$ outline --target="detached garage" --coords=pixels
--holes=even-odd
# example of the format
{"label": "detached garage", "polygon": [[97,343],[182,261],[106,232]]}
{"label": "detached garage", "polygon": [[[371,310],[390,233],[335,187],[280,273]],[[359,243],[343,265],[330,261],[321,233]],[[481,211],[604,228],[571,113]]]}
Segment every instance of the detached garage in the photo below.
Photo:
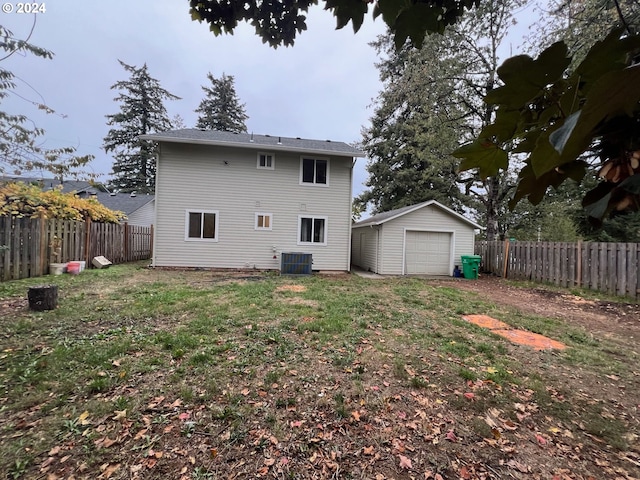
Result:
{"label": "detached garage", "polygon": [[426,202],[379,214],[354,224],[352,228],[352,263],[360,268],[380,274],[397,275],[453,275],[454,265],[460,265],[462,255],[472,255],[474,251],[475,230],[483,227],[435,201],[431,200]]}

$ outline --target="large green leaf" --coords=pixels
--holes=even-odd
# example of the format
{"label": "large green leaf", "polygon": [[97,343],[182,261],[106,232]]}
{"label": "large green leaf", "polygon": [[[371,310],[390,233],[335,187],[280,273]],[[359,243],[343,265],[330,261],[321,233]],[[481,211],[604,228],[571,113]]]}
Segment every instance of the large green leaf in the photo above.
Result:
{"label": "large green leaf", "polygon": [[445,26],[441,24],[442,8],[437,6],[423,3],[415,3],[410,6],[402,10],[397,17],[393,27],[395,34],[394,42],[397,49],[401,48],[404,44],[407,38],[410,38],[413,45],[419,48],[422,46],[426,32],[442,32]]}
{"label": "large green leaf", "polygon": [[537,139],[535,147],[532,151],[529,158],[534,174],[538,178],[566,162],[562,162],[560,155],[553,147],[549,140],[549,133],[545,131],[541,133]]}
{"label": "large green leaf", "polygon": [[388,25],[393,25],[401,11],[411,5],[410,0],[379,0],[375,3],[374,12],[374,17],[381,15],[384,22]]}
{"label": "large green leaf", "polygon": [[609,72],[626,68],[628,64],[629,53],[636,49],[640,48],[640,35],[635,35],[619,38],[624,29],[613,29],[605,39],[596,43],[589,51],[584,59],[577,68],[573,76],[586,86],[586,90],[599,78],[603,75]]}
{"label": "large green leaf", "polygon": [[519,109],[526,105],[542,91],[545,87],[561,78],[570,61],[567,55],[567,46],[562,42],[557,42],[542,52],[538,58],[534,60],[527,55],[520,55],[507,59],[498,70],[498,74],[505,85],[486,93],[485,102],[491,104],[497,104],[509,109]]}
{"label": "large green leaf", "polygon": [[527,198],[532,204],[536,205],[543,199],[546,192],[549,187],[558,188],[566,179],[570,178],[580,183],[586,172],[586,163],[582,161],[576,161],[568,164],[562,165],[539,176],[535,175],[532,165],[528,162],[521,170],[519,177],[519,181],[513,198],[509,203],[510,208],[514,208],[517,203],[523,198]]}
{"label": "large green leaf", "polygon": [[333,13],[337,20],[337,24],[336,28],[340,29],[347,25],[352,20],[354,32],[358,32],[364,20],[364,17],[368,10],[368,3],[360,0],[326,0],[325,9],[329,10],[333,10]]}
{"label": "large green leaf", "polygon": [[631,116],[637,107],[640,100],[640,64],[623,70],[610,72],[602,76],[590,90],[585,103],[574,125],[568,124],[558,136],[557,141],[554,145],[558,150],[564,163],[574,159],[586,150],[597,135],[597,129],[600,124],[618,116],[624,115]]}
{"label": "large green leaf", "polygon": [[464,145],[453,152],[452,155],[463,160],[458,168],[461,171],[477,168],[481,178],[485,178],[496,175],[500,169],[507,170],[509,161],[507,152],[498,147],[494,142],[487,141],[475,140],[474,142]]}
{"label": "large green leaf", "polygon": [[496,113],[495,119],[493,123],[483,128],[478,138],[495,138],[497,142],[503,143],[511,139],[517,131],[520,120],[520,112],[513,110],[507,110],[499,109]]}

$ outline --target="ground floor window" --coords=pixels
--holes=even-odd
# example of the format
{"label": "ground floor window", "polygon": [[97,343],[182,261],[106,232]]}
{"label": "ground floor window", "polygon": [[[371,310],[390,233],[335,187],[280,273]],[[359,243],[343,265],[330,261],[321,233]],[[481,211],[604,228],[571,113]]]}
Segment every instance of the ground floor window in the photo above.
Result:
{"label": "ground floor window", "polygon": [[309,216],[299,216],[299,233],[298,244],[304,244],[308,243],[326,245],[327,231],[327,217]]}
{"label": "ground floor window", "polygon": [[217,211],[186,211],[186,223],[185,234],[187,240],[202,240],[217,241],[218,237],[218,218],[219,216]]}

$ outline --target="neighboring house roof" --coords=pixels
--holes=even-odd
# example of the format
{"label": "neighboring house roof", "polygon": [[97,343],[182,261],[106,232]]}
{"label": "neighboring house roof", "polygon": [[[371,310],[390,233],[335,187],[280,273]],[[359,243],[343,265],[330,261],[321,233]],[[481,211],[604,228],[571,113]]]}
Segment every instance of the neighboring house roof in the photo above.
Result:
{"label": "neighboring house roof", "polygon": [[154,195],[132,195],[128,193],[113,193],[97,192],[96,198],[101,204],[110,209],[123,212],[128,216],[130,215],[155,199]]}
{"label": "neighboring house roof", "polygon": [[104,190],[98,185],[94,185],[87,181],[69,180],[62,182],[58,179],[37,177],[11,176],[0,176],[0,182],[18,182],[30,184],[38,184],[42,185],[43,190],[50,190],[62,185],[62,192],[67,193],[73,192],[80,193],[89,193],[98,192]]}
{"label": "neighboring house roof", "polygon": [[182,129],[178,130],[152,134],[141,135],[140,139],[161,142],[167,142],[208,145],[263,148],[275,151],[283,151],[338,155],[356,157],[365,157],[365,152],[345,143],[328,140],[316,140],[265,135],[193,129]]}
{"label": "neighboring house roof", "polygon": [[422,208],[429,206],[433,206],[444,211],[475,228],[480,229],[485,229],[483,227],[445,206],[434,200],[430,200],[419,204],[412,205],[389,211],[378,214],[358,222],[353,225],[353,227],[376,226],[397,218]]}

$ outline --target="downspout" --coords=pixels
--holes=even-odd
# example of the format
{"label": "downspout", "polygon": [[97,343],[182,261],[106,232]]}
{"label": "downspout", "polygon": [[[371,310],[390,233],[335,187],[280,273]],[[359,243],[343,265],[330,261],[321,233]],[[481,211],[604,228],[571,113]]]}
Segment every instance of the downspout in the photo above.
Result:
{"label": "downspout", "polygon": [[376,272],[378,275],[379,271],[379,253],[381,248],[380,241],[380,232],[381,228],[379,225],[376,231]]}
{"label": "downspout", "polygon": [[347,247],[347,272],[351,272],[351,264],[352,234],[353,234],[352,229],[353,222],[352,218],[353,206],[353,170],[356,162],[356,158],[354,156],[352,159],[352,163],[349,174],[350,178],[349,207],[348,217],[349,221],[349,233]]}
{"label": "downspout", "polygon": [[157,238],[158,226],[158,198],[157,192],[160,175],[160,165],[161,147],[162,143],[158,142],[156,149],[155,162],[156,160],[156,173],[154,193],[155,202],[154,207],[152,229],[152,259],[151,266],[156,267]]}

